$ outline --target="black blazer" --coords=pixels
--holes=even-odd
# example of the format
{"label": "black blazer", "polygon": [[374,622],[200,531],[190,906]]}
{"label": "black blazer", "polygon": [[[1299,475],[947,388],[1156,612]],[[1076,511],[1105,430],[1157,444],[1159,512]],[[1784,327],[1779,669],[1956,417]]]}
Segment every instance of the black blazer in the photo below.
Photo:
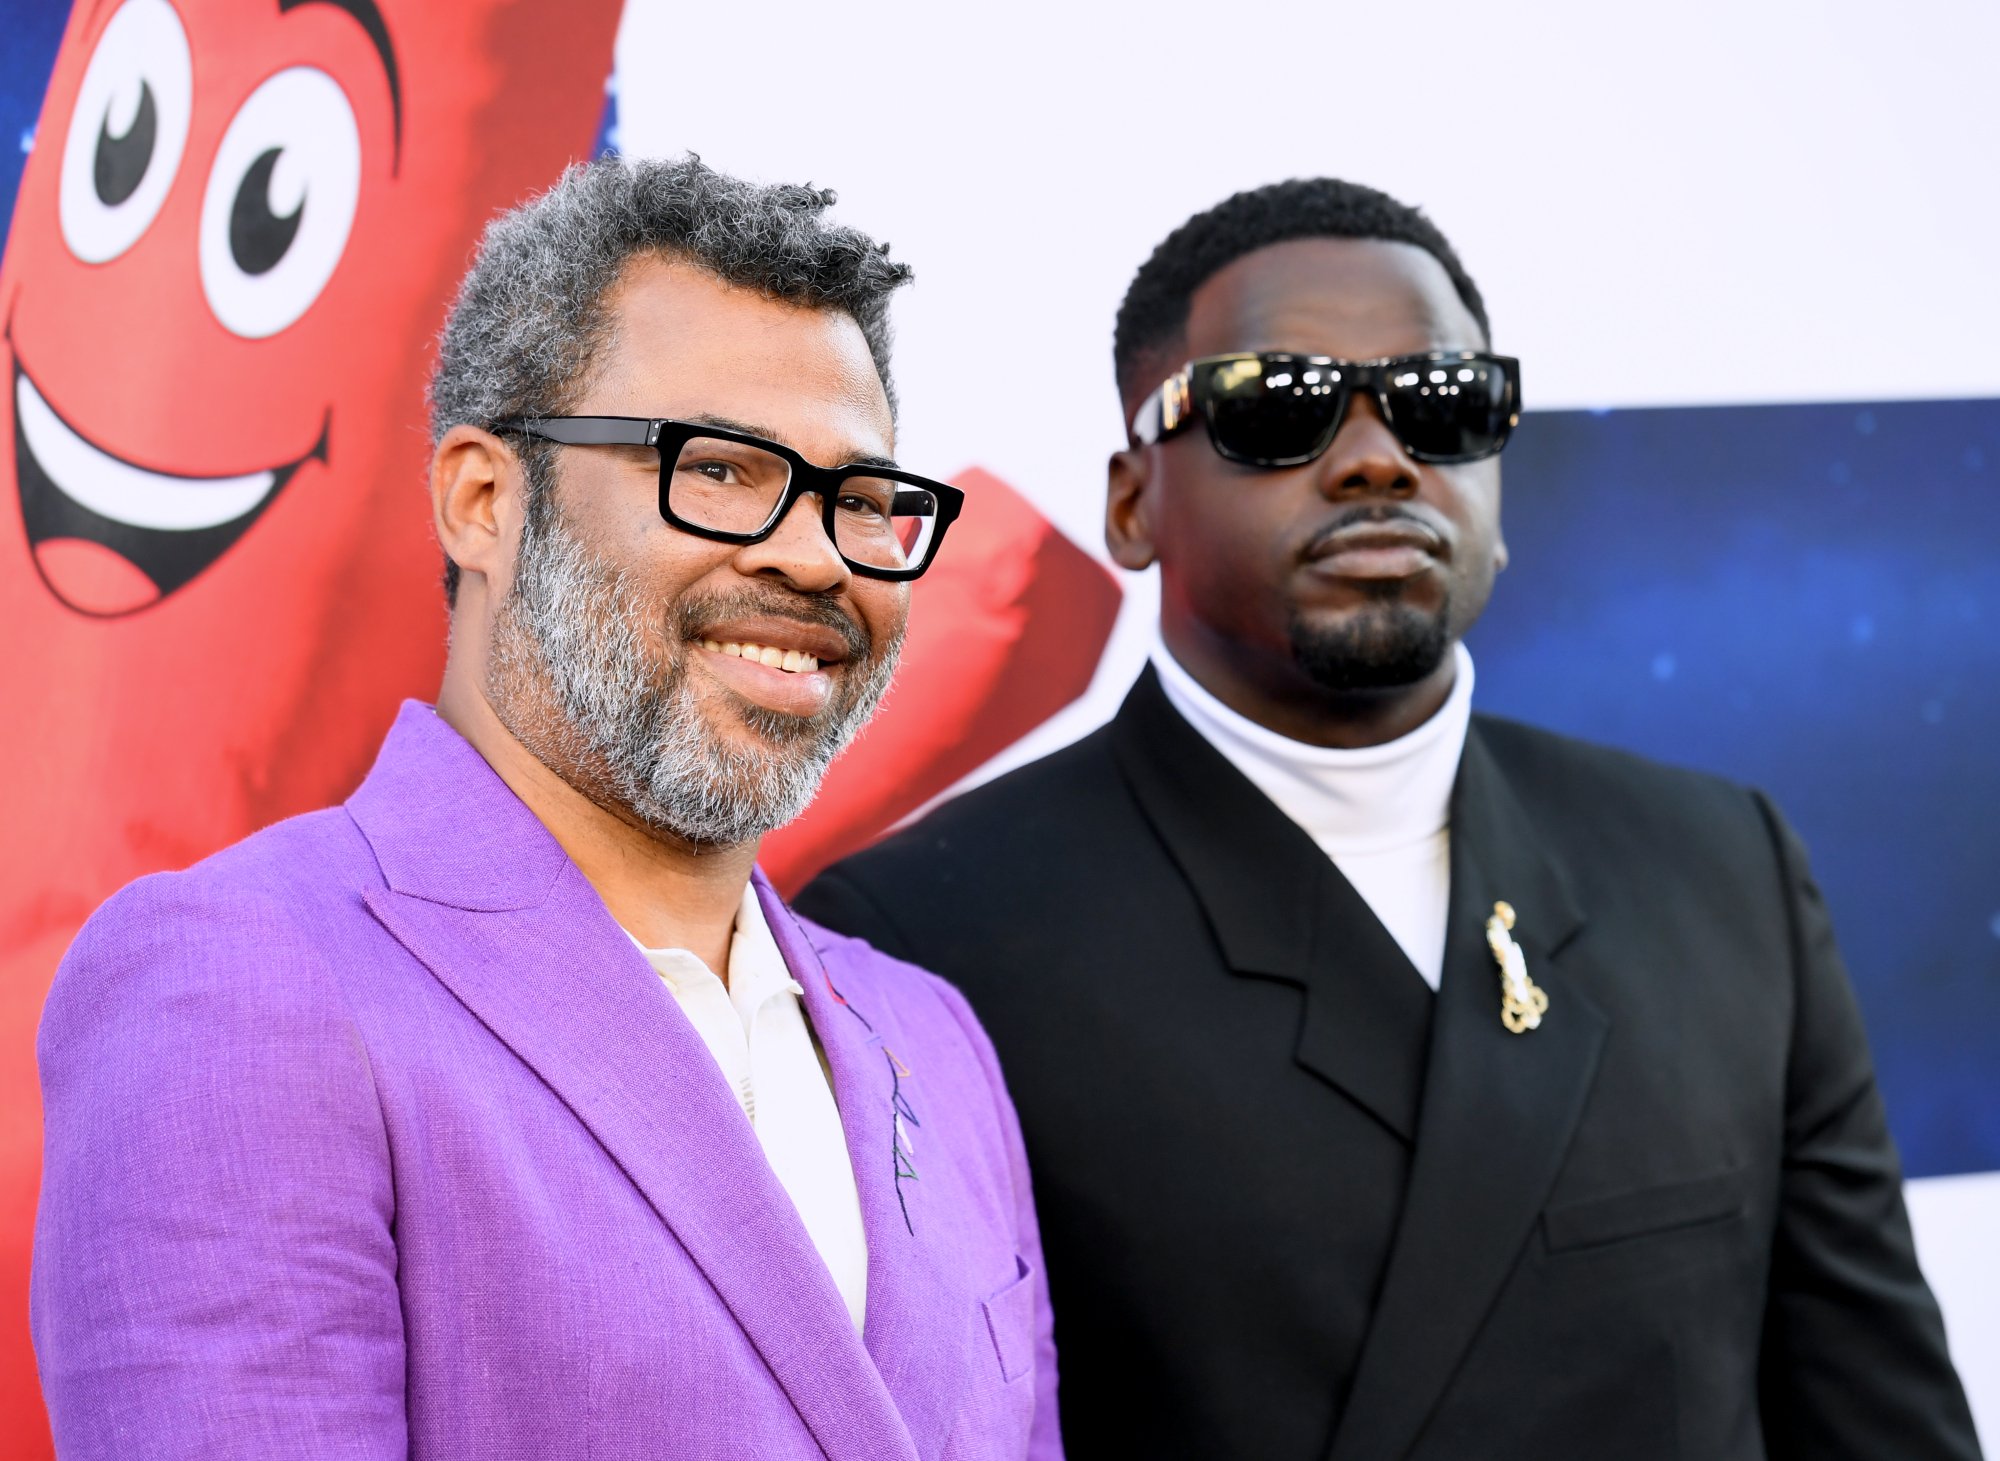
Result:
{"label": "black blazer", "polygon": [[[1450,915],[1441,992],[1433,994],[1331,861],[1174,711],[1148,669],[1108,727],[966,796],[821,876],[797,902],[807,914],[941,974],[965,990],[996,1043],[1027,1134],[1056,1315],[1064,1438],[1072,1458],[1217,1457],[1272,1461],[1828,1458],[1975,1458],[1970,1416],[1913,1253],[1897,1167],[1854,1000],[1800,847],[1767,801],[1721,782],[1491,718],[1474,718],[1452,803]],[[1537,1031],[1507,1033],[1484,921],[1502,898],[1550,1011]]]}

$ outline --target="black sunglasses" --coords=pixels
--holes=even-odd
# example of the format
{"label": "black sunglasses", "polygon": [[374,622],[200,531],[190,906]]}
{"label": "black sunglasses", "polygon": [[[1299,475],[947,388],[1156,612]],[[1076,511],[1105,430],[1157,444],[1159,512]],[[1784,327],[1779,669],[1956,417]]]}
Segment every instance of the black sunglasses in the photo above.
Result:
{"label": "black sunglasses", "polygon": [[1315,460],[1332,445],[1356,391],[1369,391],[1391,432],[1415,461],[1437,464],[1466,463],[1493,456],[1503,448],[1520,412],[1519,360],[1482,352],[1434,352],[1363,362],[1268,351],[1212,356],[1191,360],[1146,398],[1130,423],[1132,438],[1147,445],[1173,437],[1200,415],[1216,452],[1230,460],[1262,468],[1294,467]]}
{"label": "black sunglasses", "polygon": [[784,445],[733,430],[682,420],[609,416],[521,417],[494,423],[494,428],[566,445],[619,445],[657,448],[659,458],[659,512],[667,523],[699,537],[745,545],[769,538],[800,496],[818,495],[826,535],[852,572],[872,578],[908,582],[924,573],[965,501],[962,490],[874,461],[829,468],[817,466]]}

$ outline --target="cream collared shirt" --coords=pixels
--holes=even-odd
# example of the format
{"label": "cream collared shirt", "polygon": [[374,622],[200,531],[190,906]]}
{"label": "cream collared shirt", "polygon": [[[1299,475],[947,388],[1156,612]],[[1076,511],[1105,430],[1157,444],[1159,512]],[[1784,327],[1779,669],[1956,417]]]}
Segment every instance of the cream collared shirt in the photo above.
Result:
{"label": "cream collared shirt", "polygon": [[1381,745],[1351,750],[1321,747],[1291,740],[1233,711],[1194,680],[1156,636],[1151,658],[1166,695],[1185,720],[1313,839],[1343,873],[1434,991],[1441,982],[1449,898],[1449,805],[1470,722],[1474,675],[1471,657],[1461,643],[1454,648],[1455,676],[1445,704],[1425,723],[1404,736]]}
{"label": "cream collared shirt", "polygon": [[687,949],[640,949],[714,1057],[725,1082],[736,1095],[776,1176],[790,1197],[842,1296],[857,1334],[864,1329],[867,1253],[856,1186],[832,1089],[805,1018],[800,989],[783,960],[753,887],[746,886],[731,942],[726,982]]}

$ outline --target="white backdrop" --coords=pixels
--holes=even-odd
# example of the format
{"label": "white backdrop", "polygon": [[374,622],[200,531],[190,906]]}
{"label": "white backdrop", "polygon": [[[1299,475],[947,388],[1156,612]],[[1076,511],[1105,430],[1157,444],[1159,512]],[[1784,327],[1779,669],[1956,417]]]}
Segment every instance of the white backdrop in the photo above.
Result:
{"label": "white backdrop", "polygon": [[[1424,206],[1458,247],[1489,300],[1498,348],[1524,357],[1529,408],[2000,396],[1999,112],[1994,103],[2000,8],[1989,4],[1784,3],[1629,7],[1594,4],[1079,4],[710,6],[629,0],[617,54],[618,145],[636,155],[696,150],[717,167],[755,177],[838,187],[843,215],[892,244],[919,274],[897,309],[902,461],[941,476],[978,464],[1010,481],[1081,545],[1098,554],[1104,456],[1122,440],[1109,363],[1110,322],[1132,271],[1172,226],[1236,189],[1303,173],[1345,175]],[[1990,1451],[2000,1449],[2000,1173],[1911,1184],[1919,1241]],[[1150,580],[1132,579],[1120,627],[1091,693],[1001,763],[1050,750],[1107,717],[1137,668],[1155,598]]]}

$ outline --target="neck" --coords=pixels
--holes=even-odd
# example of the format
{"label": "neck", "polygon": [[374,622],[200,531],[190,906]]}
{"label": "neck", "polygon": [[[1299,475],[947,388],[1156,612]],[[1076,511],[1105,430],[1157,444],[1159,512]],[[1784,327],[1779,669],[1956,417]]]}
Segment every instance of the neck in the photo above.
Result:
{"label": "neck", "polygon": [[437,706],[439,716],[464,737],[549,831],[605,903],[613,918],[648,948],[685,947],[726,981],[731,935],[758,848],[755,842],[724,848],[704,847],[671,840],[589,797],[528,749],[499,719],[476,677],[456,655],[448,663]]}
{"label": "neck", "polygon": [[1264,675],[1242,646],[1214,641],[1210,636],[1162,623],[1162,637],[1171,655],[1198,684],[1231,710],[1277,734],[1308,745],[1339,749],[1362,749],[1399,739],[1426,723],[1443,707],[1455,683],[1456,655],[1451,645],[1435,668],[1420,680],[1402,686],[1352,691],[1332,690],[1308,680],[1287,654]]}

